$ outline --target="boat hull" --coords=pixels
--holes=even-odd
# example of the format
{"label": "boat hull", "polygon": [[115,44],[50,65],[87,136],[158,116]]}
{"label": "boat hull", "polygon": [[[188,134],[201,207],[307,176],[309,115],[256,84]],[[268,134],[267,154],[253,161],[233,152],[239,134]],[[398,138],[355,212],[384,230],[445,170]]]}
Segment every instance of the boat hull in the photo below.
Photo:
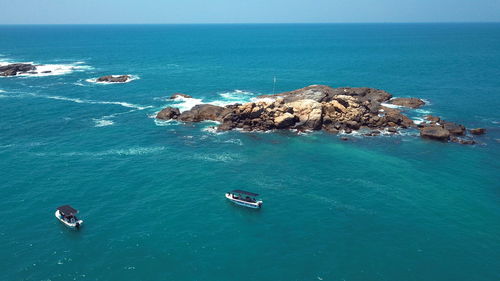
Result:
{"label": "boat hull", "polygon": [[56,210],[55,215],[56,218],[62,223],[68,227],[73,229],[77,228],[77,224],[79,228],[83,223],[83,220],[78,220],[72,223],[73,222],[68,222],[65,220],[64,220],[59,211],[60,210]]}
{"label": "boat hull", "polygon": [[250,208],[257,209],[261,208],[262,204],[262,201],[258,201],[254,203],[253,202],[249,202],[232,198],[231,194],[226,193],[226,195],[225,195],[227,199],[237,205],[238,205]]}

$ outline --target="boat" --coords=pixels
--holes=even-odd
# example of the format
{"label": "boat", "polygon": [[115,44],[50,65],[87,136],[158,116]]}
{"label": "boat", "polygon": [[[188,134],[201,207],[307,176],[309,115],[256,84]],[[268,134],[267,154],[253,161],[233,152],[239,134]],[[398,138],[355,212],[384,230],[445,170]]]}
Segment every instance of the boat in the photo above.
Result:
{"label": "boat", "polygon": [[76,215],[79,211],[68,205],[64,205],[59,207],[58,207],[55,213],[55,217],[61,222],[67,226],[71,228],[74,228],[79,229],[83,222],[84,221],[77,218]]}
{"label": "boat", "polygon": [[238,205],[251,208],[261,208],[263,201],[256,198],[260,195],[258,194],[242,190],[234,190],[225,194],[226,198],[232,202]]}

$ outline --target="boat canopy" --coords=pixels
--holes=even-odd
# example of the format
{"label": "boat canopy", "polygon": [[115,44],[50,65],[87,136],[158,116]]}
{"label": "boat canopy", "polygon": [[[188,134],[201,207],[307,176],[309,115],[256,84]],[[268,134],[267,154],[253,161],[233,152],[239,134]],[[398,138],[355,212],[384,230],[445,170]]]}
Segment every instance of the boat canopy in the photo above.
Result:
{"label": "boat canopy", "polygon": [[246,191],[240,190],[233,190],[232,193],[235,193],[242,194],[254,197],[256,197],[260,195],[258,194]]}
{"label": "boat canopy", "polygon": [[57,208],[63,216],[73,216],[77,214],[78,212],[79,211],[73,208],[69,205],[64,205]]}

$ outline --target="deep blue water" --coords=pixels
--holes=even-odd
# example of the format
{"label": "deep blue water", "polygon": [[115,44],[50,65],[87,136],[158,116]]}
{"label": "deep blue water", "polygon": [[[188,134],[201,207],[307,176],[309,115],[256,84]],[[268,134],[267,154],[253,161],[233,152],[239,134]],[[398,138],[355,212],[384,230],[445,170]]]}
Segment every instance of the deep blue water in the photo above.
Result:
{"label": "deep blue water", "polygon": [[[0,62],[38,62],[58,75],[0,78],[0,280],[395,280],[500,280],[500,24],[334,24],[330,25],[208,25],[90,26],[0,26]],[[273,92],[273,77],[277,77],[276,93],[315,84],[376,87],[398,96],[424,97],[430,104],[408,114],[417,120],[428,113],[472,127],[485,127],[488,131],[473,147],[422,140],[410,131],[401,136],[371,138],[353,137],[346,143],[334,135],[318,132],[299,136],[290,132],[260,133],[227,132],[219,135],[208,129],[212,123],[194,125],[158,122],[151,118],[160,109],[173,103],[165,98],[178,91],[192,95],[195,99],[174,103],[184,109],[197,102],[224,104],[249,101],[255,95]],[[230,205],[223,193],[236,188],[262,193],[264,208],[257,211]],[[64,228],[53,216],[56,207],[68,203],[79,209],[85,226],[78,232]],[[95,84],[90,79],[109,74],[130,74],[138,78],[130,83],[114,85]]]}

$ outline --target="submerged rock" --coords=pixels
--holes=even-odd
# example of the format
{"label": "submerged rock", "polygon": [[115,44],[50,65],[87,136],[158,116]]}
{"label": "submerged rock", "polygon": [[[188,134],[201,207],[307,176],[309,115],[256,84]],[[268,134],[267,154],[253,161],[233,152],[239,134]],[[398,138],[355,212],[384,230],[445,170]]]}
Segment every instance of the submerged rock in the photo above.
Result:
{"label": "submerged rock", "polygon": [[484,128],[472,128],[474,129],[469,129],[470,133],[474,135],[481,135],[486,133],[486,129]]}
{"label": "submerged rock", "polygon": [[132,78],[128,75],[117,75],[119,76],[111,75],[106,75],[108,76],[103,76],[98,78],[97,81],[98,82],[118,83],[123,83],[128,81]]}
{"label": "submerged rock", "polygon": [[31,64],[17,63],[15,64],[10,64],[2,66],[0,66],[0,76],[14,76],[19,74],[31,72],[35,70],[36,70],[36,66]]}
{"label": "submerged rock", "polygon": [[192,98],[192,96],[186,94],[180,93],[175,93],[171,95],[169,99],[175,99],[180,97],[185,98]]}

